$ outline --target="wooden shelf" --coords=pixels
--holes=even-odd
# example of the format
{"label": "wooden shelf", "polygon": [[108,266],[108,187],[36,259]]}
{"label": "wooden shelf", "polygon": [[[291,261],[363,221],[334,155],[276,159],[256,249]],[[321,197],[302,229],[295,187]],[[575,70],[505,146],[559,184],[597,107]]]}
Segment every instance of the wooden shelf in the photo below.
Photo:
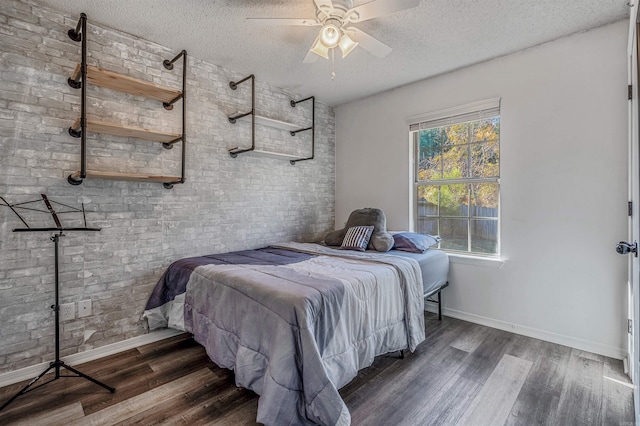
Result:
{"label": "wooden shelf", "polygon": [[[274,152],[270,151],[261,150],[253,149],[255,150],[248,151],[241,153],[244,155],[252,155],[264,157],[292,160],[298,160],[302,158],[301,156]],[[232,154],[234,150],[243,149],[241,148],[232,148],[228,150]]]}
{"label": "wooden shelf", "polygon": [[[86,178],[92,178],[112,180],[122,180],[131,181],[148,182],[171,183],[180,183],[181,178],[178,176],[163,176],[143,174],[112,172],[92,171],[86,170]],[[80,171],[75,171],[69,177],[75,179],[80,179]]]}
{"label": "wooden shelf", "polygon": [[[87,64],[87,15],[82,13],[76,27],[66,32],[72,41],[81,43],[81,60],[76,66],[71,77],[67,79],[68,86],[80,90],[80,116],[67,131],[73,137],[80,138],[80,166],[67,177],[67,182],[72,185],[81,185],[84,178],[162,183],[166,189],[171,189],[176,184],[185,183],[186,133],[186,105],[184,101],[186,95],[187,53],[184,49],[172,59],[166,59],[157,65],[173,71],[175,62],[182,58],[182,70],[181,89],[174,89],[99,68]],[[88,170],[87,163],[87,135],[89,133],[113,135],[119,137],[140,139],[160,143],[167,149],[171,149],[175,143],[180,142],[181,153],[180,176],[168,176],[137,173],[112,172]],[[182,120],[181,133],[172,133],[94,119],[89,119],[87,112],[87,88],[93,85],[162,102],[162,106],[166,110],[172,110],[176,102],[181,100]],[[162,170],[162,164],[158,164],[159,168],[153,170]],[[104,170],[113,168],[105,165]]]}
{"label": "wooden shelf", "polygon": [[[87,80],[92,84],[102,87],[120,91],[126,93],[146,97],[168,103],[175,99],[181,95],[181,91],[136,79],[92,66],[87,66]],[[81,65],[78,63],[71,78],[74,80],[78,80],[80,76],[80,71]]]}
{"label": "wooden shelf", "polygon": [[[87,120],[86,127],[87,131],[124,137],[129,137],[164,143],[168,143],[181,138],[181,134],[153,131],[148,129],[122,125],[120,124],[105,122],[94,120]],[[76,119],[72,126],[72,129],[80,129],[80,119]]]}
{"label": "wooden shelf", "polygon": [[[262,116],[255,114],[255,123],[261,125],[276,128],[283,130],[290,131],[296,131],[301,129],[301,126],[295,124],[282,121]],[[247,115],[236,120],[251,123],[251,115]],[[243,113],[237,112],[229,116],[232,117]]]}

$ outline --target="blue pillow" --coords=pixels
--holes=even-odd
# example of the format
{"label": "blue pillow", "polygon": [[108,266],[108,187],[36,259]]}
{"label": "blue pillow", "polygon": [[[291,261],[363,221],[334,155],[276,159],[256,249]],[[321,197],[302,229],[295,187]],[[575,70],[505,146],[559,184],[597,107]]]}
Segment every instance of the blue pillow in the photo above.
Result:
{"label": "blue pillow", "polygon": [[415,253],[422,253],[428,249],[431,246],[438,244],[442,239],[438,236],[434,236],[427,234],[422,234],[411,232],[400,232],[402,233],[393,234],[394,244],[391,250],[397,250]]}
{"label": "blue pillow", "polygon": [[374,229],[374,226],[355,226],[349,228],[342,242],[340,249],[345,250],[350,250],[365,251],[371,237],[372,233]]}

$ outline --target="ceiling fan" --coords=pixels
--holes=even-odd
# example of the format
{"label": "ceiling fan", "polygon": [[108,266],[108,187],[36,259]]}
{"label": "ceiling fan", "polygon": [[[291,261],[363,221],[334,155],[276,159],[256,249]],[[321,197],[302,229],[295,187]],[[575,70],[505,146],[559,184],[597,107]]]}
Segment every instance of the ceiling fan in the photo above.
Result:
{"label": "ceiling fan", "polygon": [[373,0],[353,7],[353,0],[314,0],[316,12],[314,18],[305,19],[287,18],[246,18],[251,22],[262,25],[322,26],[312,46],[302,62],[307,63],[315,62],[319,56],[329,60],[329,52],[338,46],[344,59],[358,45],[375,56],[381,58],[389,54],[392,49],[387,45],[354,26],[349,26],[351,22],[355,24],[384,15],[419,6],[420,0]]}

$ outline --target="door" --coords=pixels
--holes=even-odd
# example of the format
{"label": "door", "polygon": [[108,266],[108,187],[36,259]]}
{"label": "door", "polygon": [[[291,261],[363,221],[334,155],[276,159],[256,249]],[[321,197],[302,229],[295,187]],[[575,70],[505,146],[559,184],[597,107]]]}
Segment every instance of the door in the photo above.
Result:
{"label": "door", "polygon": [[640,67],[638,61],[640,59],[638,38],[640,30],[638,23],[638,1],[631,8],[628,49],[628,83],[630,87],[630,98],[628,111],[629,117],[629,166],[629,181],[628,185],[630,205],[629,230],[629,240],[630,244],[618,245],[618,251],[629,254],[628,305],[628,317],[631,321],[628,337],[628,373],[633,382],[634,388],[634,406],[636,423],[640,422],[640,397],[639,393],[640,373],[640,263],[636,241],[640,241],[640,136],[639,128],[640,124],[640,113],[638,95],[638,84]]}

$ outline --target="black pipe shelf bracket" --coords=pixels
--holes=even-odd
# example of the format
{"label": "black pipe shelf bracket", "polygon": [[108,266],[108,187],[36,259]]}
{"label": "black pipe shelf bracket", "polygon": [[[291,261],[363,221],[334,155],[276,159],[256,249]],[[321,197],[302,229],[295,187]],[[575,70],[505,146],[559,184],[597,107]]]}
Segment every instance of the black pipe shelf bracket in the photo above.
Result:
{"label": "black pipe shelf bracket", "polygon": [[[230,157],[235,159],[239,154],[246,153],[252,153],[264,156],[289,159],[290,165],[295,165],[297,162],[310,160],[314,159],[315,147],[315,97],[311,96],[300,100],[290,100],[290,107],[295,108],[297,104],[311,100],[311,126],[301,128],[294,124],[257,115],[255,111],[255,76],[252,74],[238,81],[232,81],[228,84],[232,90],[236,90],[238,86],[246,81],[251,80],[251,109],[246,112],[237,112],[228,116],[229,123],[234,124],[241,120],[251,121],[251,148],[243,148],[235,147],[228,150]],[[256,148],[255,133],[255,127],[256,123],[262,125],[288,131],[292,137],[302,132],[311,131],[311,155],[302,159],[297,156],[270,151],[260,150]]]}
{"label": "black pipe shelf bracket", "polygon": [[252,74],[236,82],[232,81],[228,84],[232,90],[237,90],[238,85],[250,80],[251,80],[251,110],[247,112],[234,114],[228,117],[229,123],[235,124],[237,120],[246,117],[251,116],[251,147],[246,149],[241,149],[236,147],[229,150],[229,154],[231,158],[236,158],[238,154],[255,150],[255,100],[255,76]]}
{"label": "black pipe shelf bracket", "polygon": [[[69,135],[81,139],[81,160],[80,169],[70,174],[66,180],[73,185],[80,185],[86,177],[92,178],[152,182],[161,182],[165,188],[170,189],[173,185],[185,182],[186,138],[186,96],[187,52],[183,50],[171,60],[161,62],[166,70],[173,70],[175,62],[182,58],[182,90],[161,86],[95,67],[87,65],[87,16],[82,12],[75,28],[69,29],[68,34],[72,41],[81,42],[81,61],[76,67],[71,77],[67,80],[70,87],[81,90],[80,117],[68,128]],[[87,161],[86,136],[87,132],[99,133],[140,139],[161,143],[165,149],[172,149],[175,143],[181,142],[181,176],[163,176],[135,173],[115,173],[87,170]],[[182,100],[182,124],[181,133],[169,133],[87,119],[87,83],[105,88],[158,100],[166,110],[172,110],[176,102]]]}
{"label": "black pipe shelf bracket", "polygon": [[311,100],[312,108],[312,122],[310,127],[303,128],[289,132],[294,137],[297,133],[311,130],[311,135],[312,145],[311,156],[294,160],[290,160],[290,164],[294,165],[298,162],[302,161],[313,160],[315,153],[315,96],[311,96],[297,101],[291,100],[289,105],[293,108],[295,108],[297,104]]}

